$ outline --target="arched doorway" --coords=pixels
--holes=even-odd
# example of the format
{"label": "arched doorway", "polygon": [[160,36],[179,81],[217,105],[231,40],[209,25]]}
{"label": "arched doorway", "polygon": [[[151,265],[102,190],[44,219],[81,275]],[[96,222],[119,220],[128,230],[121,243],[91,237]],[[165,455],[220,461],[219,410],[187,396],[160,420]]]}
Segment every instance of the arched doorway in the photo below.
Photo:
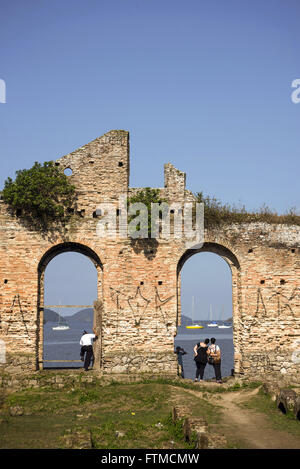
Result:
{"label": "arched doorway", "polygon": [[[79,243],[63,243],[53,247],[43,255],[38,267],[38,322],[39,326],[37,337],[37,369],[51,367],[50,363],[56,367],[81,367],[79,356],[79,338],[83,328],[90,332],[97,319],[92,309],[94,301],[98,300],[102,301],[103,281],[103,268],[99,256],[90,248]],[[70,330],[51,332],[50,324],[45,322],[45,311],[48,319],[55,314],[59,319],[59,323],[68,325]],[[84,327],[83,321],[74,322],[75,318],[69,314],[79,311],[79,317],[83,313],[90,318],[90,323]],[[49,360],[50,347],[49,336],[52,341],[51,345],[55,345],[54,340],[58,341],[60,349],[52,358],[58,361]],[[101,340],[98,340],[96,345],[95,368],[99,368],[100,360]],[[89,294],[84,293],[84,282],[91,281],[94,282],[94,288],[89,288]],[[82,272],[76,277],[73,270],[77,266],[82,266]],[[65,272],[58,272],[56,277],[53,273],[55,269],[61,269]],[[58,301],[60,298],[64,298],[66,302]],[[50,333],[59,335],[52,338]],[[52,285],[46,281],[52,279]],[[67,323],[72,320],[72,327]],[[71,278],[63,277],[69,274]],[[80,302],[81,297],[86,301]],[[69,285],[73,281],[75,286]],[[81,295],[77,292],[81,288]],[[67,315],[70,321],[65,320]],[[46,335],[44,335],[45,329],[47,326]],[[50,270],[48,278],[46,273]],[[48,340],[47,351],[45,349]]]}
{"label": "arched doorway", "polygon": [[[222,350],[222,360],[223,376],[229,376],[234,368],[235,373],[241,373],[239,332],[240,304],[239,285],[240,265],[238,260],[231,250],[220,244],[207,242],[199,249],[187,250],[180,258],[177,269],[177,305],[178,323],[182,322],[182,326],[178,328],[178,334],[175,339],[175,346],[186,346],[188,354],[184,358],[185,377],[195,378],[195,364],[193,360],[193,347],[200,339],[215,337],[220,342]],[[194,314],[194,323],[203,326],[203,329],[185,329],[190,320],[185,317],[191,318]],[[213,378],[214,370],[210,367],[205,370],[205,378]],[[224,328],[219,326],[224,324],[229,325],[228,321],[232,316],[232,327]],[[217,322],[216,327],[207,327],[213,321]],[[187,288],[187,280],[191,285]],[[215,271],[211,271],[211,266]]]}

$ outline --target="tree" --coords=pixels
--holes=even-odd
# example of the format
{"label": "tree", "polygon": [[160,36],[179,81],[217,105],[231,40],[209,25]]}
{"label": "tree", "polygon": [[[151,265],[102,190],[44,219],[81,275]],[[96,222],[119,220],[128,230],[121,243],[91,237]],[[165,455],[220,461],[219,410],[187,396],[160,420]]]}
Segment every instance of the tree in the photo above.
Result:
{"label": "tree", "polygon": [[75,186],[71,185],[66,175],[50,161],[43,164],[36,162],[31,169],[27,169],[16,171],[16,178],[14,182],[10,177],[6,179],[2,195],[4,201],[17,216],[21,216],[26,218],[33,223],[45,228],[49,227],[50,224],[58,221],[62,222],[67,220],[75,204]]}

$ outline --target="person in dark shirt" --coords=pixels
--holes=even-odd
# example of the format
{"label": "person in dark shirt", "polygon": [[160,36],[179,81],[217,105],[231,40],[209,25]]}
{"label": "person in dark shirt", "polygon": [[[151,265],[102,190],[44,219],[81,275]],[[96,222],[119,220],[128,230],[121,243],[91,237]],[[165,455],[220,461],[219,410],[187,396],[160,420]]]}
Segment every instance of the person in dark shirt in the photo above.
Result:
{"label": "person in dark shirt", "polygon": [[196,365],[196,373],[195,382],[197,382],[199,377],[200,377],[199,381],[203,381],[204,371],[207,363],[208,349],[209,339],[205,339],[205,341],[204,342],[200,342],[195,345],[194,350],[195,357],[194,358]]}
{"label": "person in dark shirt", "polygon": [[181,377],[184,378],[183,360],[182,358],[183,356],[184,355],[188,353],[184,351],[184,349],[178,346],[177,346],[175,351],[173,352],[177,354],[178,364],[181,368]]}

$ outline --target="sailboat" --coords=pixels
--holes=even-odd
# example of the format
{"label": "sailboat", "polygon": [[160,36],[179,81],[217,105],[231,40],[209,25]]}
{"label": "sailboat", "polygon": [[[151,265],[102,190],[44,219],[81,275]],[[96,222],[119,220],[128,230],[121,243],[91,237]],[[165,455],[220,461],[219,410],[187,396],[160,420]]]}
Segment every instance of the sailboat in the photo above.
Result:
{"label": "sailboat", "polygon": [[223,304],[222,309],[221,318],[223,322],[222,324],[218,325],[218,328],[223,329],[231,328],[231,324],[225,323],[224,320],[224,306]]}
{"label": "sailboat", "polygon": [[[57,325],[57,326],[52,327],[52,330],[66,330],[70,329],[69,325],[68,325],[64,319],[64,321],[60,320],[62,319],[60,315],[59,314],[59,319]],[[58,303],[61,304],[61,303],[62,302]]]}
{"label": "sailboat", "polygon": [[192,298],[192,325],[189,325],[185,327],[188,329],[201,329],[204,327],[198,324],[194,324],[194,295]]}
{"label": "sailboat", "polygon": [[207,324],[207,327],[217,327],[218,325],[216,321],[212,321],[212,309],[210,304],[210,323]]}
{"label": "sailboat", "polygon": [[57,326],[52,327],[52,330],[66,330],[70,329],[69,325],[67,323],[63,323],[61,320],[61,318],[59,315],[59,321],[57,325]]}

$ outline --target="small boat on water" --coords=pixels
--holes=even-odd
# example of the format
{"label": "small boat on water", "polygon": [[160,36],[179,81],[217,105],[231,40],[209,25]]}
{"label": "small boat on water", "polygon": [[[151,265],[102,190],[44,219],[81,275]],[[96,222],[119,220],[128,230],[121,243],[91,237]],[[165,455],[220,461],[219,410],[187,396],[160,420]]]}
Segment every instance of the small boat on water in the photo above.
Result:
{"label": "small boat on water", "polygon": [[224,305],[222,308],[221,318],[223,322],[222,324],[218,325],[218,328],[223,329],[231,328],[232,327],[231,324],[227,323],[224,322]]}
{"label": "small boat on water", "polygon": [[218,323],[214,321],[215,322],[212,322],[208,324],[207,323],[207,327],[218,327]]}
{"label": "small boat on water", "polygon": [[67,330],[71,328],[66,324],[67,325],[60,324],[62,325],[59,325],[52,327],[52,330]]}
{"label": "small boat on water", "polygon": [[198,324],[194,324],[194,295],[192,298],[192,323],[191,325],[187,325],[186,328],[187,329],[202,329],[203,327],[203,326]]}
{"label": "small boat on water", "polygon": [[202,326],[197,324],[194,324],[186,326],[187,329],[201,329],[204,327]]}
{"label": "small boat on water", "polygon": [[63,321],[62,318],[59,314],[59,319],[57,325],[53,327],[52,326],[52,330],[58,330],[56,331],[62,330],[66,330],[70,329],[69,325],[66,323],[65,318]]}

